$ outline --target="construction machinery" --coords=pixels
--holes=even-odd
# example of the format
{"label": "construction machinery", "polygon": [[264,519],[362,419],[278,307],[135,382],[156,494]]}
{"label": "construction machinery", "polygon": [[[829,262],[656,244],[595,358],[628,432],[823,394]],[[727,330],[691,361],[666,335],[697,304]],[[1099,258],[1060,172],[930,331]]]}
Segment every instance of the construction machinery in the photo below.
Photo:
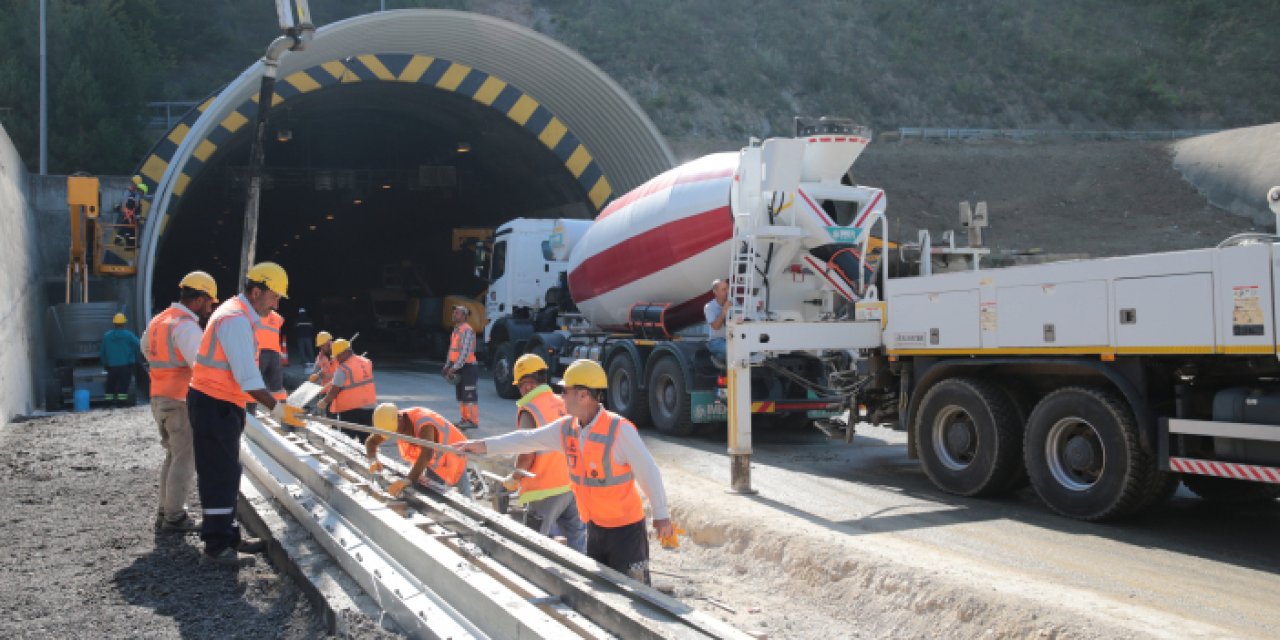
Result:
{"label": "construction machinery", "polygon": [[[859,420],[907,431],[908,450],[939,489],[964,496],[997,495],[1030,483],[1050,509],[1093,521],[1131,514],[1170,496],[1180,481],[1203,498],[1235,502],[1272,499],[1280,492],[1280,362],[1275,320],[1280,311],[1274,284],[1280,280],[1280,244],[1272,234],[1241,234],[1209,249],[990,269],[982,267],[987,248],[961,245],[950,232],[938,244],[923,230],[913,242],[889,244],[884,192],[855,184],[848,169],[870,139],[867,131],[836,119],[797,120],[797,137],[766,140],[735,153],[710,156],[663,174],[610,204],[596,221],[554,221],[545,245],[518,241],[524,220],[497,231],[486,337],[496,347],[495,383],[504,392],[502,357],[533,350],[558,367],[579,356],[599,359],[610,374],[610,404],[633,420],[682,434],[697,417],[698,393],[724,379],[733,488],[749,492],[752,431],[771,402],[784,409],[815,407],[841,415],[800,419],[848,443]],[[712,277],[731,275],[727,370],[718,376],[707,364],[698,315]],[[979,241],[987,213],[982,206],[962,217],[971,241]],[[504,288],[504,278],[517,272],[526,280],[518,293]],[[1280,211],[1280,191],[1270,205]]]}
{"label": "construction machinery", "polygon": [[99,362],[99,348],[103,334],[112,327],[111,318],[120,308],[115,302],[89,303],[89,276],[132,277],[136,272],[138,225],[136,219],[131,221],[122,215],[114,222],[106,221],[102,210],[99,178],[78,173],[67,178],[67,198],[70,226],[70,240],[64,302],[50,306],[46,313],[45,324],[48,341],[48,376],[45,383],[45,405],[48,410],[59,410],[70,400],[76,388],[87,391],[91,400],[102,399],[106,376]]}

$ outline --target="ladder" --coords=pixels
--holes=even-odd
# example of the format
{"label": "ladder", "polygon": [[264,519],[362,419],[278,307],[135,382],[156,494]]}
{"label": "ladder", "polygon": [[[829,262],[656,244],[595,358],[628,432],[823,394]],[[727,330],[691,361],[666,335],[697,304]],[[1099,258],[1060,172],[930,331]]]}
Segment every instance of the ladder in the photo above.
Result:
{"label": "ladder", "polygon": [[730,284],[729,299],[731,307],[728,318],[732,320],[758,320],[762,308],[758,296],[756,281],[757,236],[744,228],[750,217],[749,214],[736,214],[735,219],[732,250],[732,271]]}

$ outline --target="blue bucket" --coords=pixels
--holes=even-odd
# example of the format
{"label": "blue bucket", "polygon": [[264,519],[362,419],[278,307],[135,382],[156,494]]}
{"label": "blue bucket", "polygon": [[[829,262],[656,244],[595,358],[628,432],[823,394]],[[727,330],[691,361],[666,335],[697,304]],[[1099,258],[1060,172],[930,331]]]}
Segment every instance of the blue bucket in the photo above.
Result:
{"label": "blue bucket", "polygon": [[90,392],[86,389],[75,389],[73,396],[73,409],[77,412],[85,412],[89,410],[90,406]]}

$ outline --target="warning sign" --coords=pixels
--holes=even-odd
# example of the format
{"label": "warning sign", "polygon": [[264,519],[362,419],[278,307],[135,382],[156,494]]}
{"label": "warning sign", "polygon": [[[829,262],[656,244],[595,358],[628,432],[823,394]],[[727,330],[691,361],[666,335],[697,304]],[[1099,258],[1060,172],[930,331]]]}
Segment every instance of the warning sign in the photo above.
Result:
{"label": "warning sign", "polygon": [[1232,314],[1233,336],[1260,336],[1265,334],[1265,317],[1259,294],[1259,286],[1254,285],[1232,287],[1233,299],[1233,309]]}
{"label": "warning sign", "polygon": [[998,327],[997,322],[997,303],[994,301],[981,302],[980,309],[980,324],[982,332],[995,333]]}

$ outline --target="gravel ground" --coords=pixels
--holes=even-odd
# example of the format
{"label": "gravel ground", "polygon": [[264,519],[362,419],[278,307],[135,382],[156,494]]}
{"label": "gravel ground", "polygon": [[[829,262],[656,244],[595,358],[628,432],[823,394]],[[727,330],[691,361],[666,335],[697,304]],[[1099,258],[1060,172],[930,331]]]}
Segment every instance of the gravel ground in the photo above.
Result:
{"label": "gravel ground", "polygon": [[129,409],[97,410],[84,414],[61,414],[0,427],[0,512],[0,539],[8,540],[0,564],[0,600],[6,613],[0,621],[0,638],[119,637],[176,638],[327,638],[321,619],[296,585],[259,557],[237,571],[199,565],[199,537],[155,534],[152,529],[157,499],[157,473],[163,454],[148,406]]}

